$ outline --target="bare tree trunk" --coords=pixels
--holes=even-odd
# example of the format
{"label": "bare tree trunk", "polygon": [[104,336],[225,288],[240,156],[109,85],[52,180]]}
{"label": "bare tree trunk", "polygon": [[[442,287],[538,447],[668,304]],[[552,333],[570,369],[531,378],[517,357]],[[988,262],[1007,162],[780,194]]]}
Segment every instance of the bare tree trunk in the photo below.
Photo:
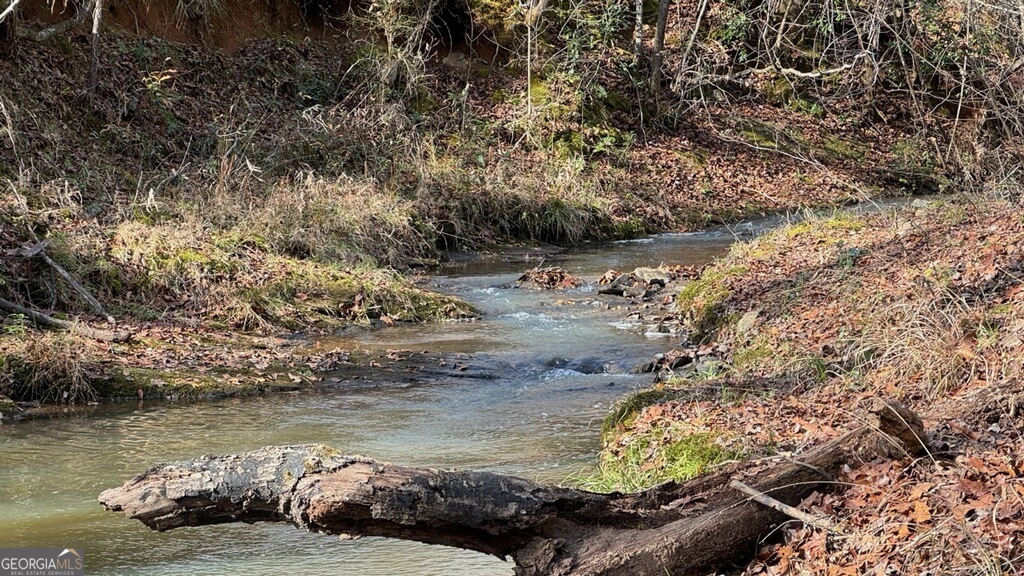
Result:
{"label": "bare tree trunk", "polygon": [[93,9],[92,34],[91,41],[91,54],[89,71],[88,76],[88,93],[90,97],[95,96],[98,80],[98,71],[100,40],[100,30],[102,18],[103,6],[103,0],[96,0]]}
{"label": "bare tree trunk", "polygon": [[677,84],[681,90],[685,85],[685,76],[688,72],[689,58],[693,49],[704,16],[708,6],[708,0],[701,0],[698,10],[696,21],[694,27],[683,51],[680,68],[677,73]]}
{"label": "bare tree trunk", "polygon": [[635,0],[635,25],[633,38],[634,46],[634,61],[639,64],[640,61],[643,42],[643,9],[644,7],[643,0]]}
{"label": "bare tree trunk", "polygon": [[[867,406],[869,424],[801,455],[796,463],[747,463],[681,484],[671,482],[637,494],[598,494],[565,488],[539,485],[528,480],[483,472],[444,471],[396,466],[359,457],[347,457],[326,446],[271,447],[245,454],[217,457],[209,456],[186,462],[157,466],[98,497],[107,510],[120,511],[156,530],[220,523],[270,521],[291,523],[311,531],[356,536],[384,536],[464,548],[514,560],[518,576],[618,576],[685,572],[751,556],[759,539],[788,517],[786,512],[812,492],[833,487],[831,475],[852,458],[867,456],[920,453],[925,433],[916,415],[899,405],[877,399]],[[746,492],[758,495],[756,499],[729,486],[736,479]]]}
{"label": "bare tree trunk", "polygon": [[656,31],[654,39],[653,53],[651,62],[650,91],[654,95],[660,90],[664,42],[667,25],[667,20],[670,0],[660,0],[658,11]]}
{"label": "bare tree trunk", "polygon": [[547,7],[549,0],[536,0],[529,10],[526,17],[526,21],[529,26],[536,28],[541,24],[543,14]]}

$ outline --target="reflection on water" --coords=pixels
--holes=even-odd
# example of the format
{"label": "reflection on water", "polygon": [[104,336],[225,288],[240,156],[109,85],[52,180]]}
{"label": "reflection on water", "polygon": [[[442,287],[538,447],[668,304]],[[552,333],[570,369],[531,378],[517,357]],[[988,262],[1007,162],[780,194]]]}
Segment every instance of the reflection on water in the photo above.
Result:
{"label": "reflection on water", "polygon": [[[368,541],[345,544],[324,536],[310,537],[288,526],[224,526],[187,529],[161,534],[99,509],[95,496],[157,462],[211,453],[235,452],[272,444],[325,442],[347,451],[417,465],[476,467],[521,474],[546,480],[559,480],[592,457],[596,447],[591,422],[602,415],[610,396],[602,385],[582,383],[570,394],[584,403],[568,409],[567,393],[555,387],[548,393],[498,383],[448,384],[392,390],[382,386],[350,393],[308,393],[180,406],[169,405],[71,420],[35,421],[3,429],[3,462],[0,475],[0,546],[83,546],[87,549],[90,569],[106,574],[143,574],[236,573],[256,556],[260,561],[246,570],[255,574],[277,574],[295,564],[312,574],[336,574],[341,565],[354,574],[509,574],[507,566],[497,560],[472,553],[400,542]],[[562,412],[539,412],[538,405],[558,406]]]}
{"label": "reflection on water", "polygon": [[[238,452],[272,444],[327,443],[344,451],[412,465],[485,469],[556,483],[592,461],[597,451],[600,421],[614,400],[650,378],[620,374],[657,352],[643,335],[613,326],[622,316],[613,298],[593,299],[593,286],[564,294],[498,288],[535,263],[496,260],[450,265],[434,282],[474,303],[488,315],[482,321],[396,327],[329,340],[339,346],[474,354],[474,362],[492,367],[500,379],[455,378],[421,383],[344,385],[337,389],[191,404],[120,405],[104,407],[77,418],[27,422],[0,428],[0,547],[84,547],[88,573],[116,575],[244,574],[254,576],[298,572],[309,575],[511,575],[509,564],[480,554],[407,542],[372,539],[346,542],[280,525],[227,525],[156,532],[101,509],[95,496],[155,464],[205,454]],[[648,241],[592,246],[559,254],[553,263],[592,280],[609,268],[624,270],[664,263],[698,264],[724,252],[735,236],[722,230],[704,234],[659,236]]]}

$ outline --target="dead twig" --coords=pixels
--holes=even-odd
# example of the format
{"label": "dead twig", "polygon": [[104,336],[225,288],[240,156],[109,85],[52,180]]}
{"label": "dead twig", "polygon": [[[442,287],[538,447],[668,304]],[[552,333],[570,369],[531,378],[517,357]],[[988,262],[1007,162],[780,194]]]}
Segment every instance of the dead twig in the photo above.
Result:
{"label": "dead twig", "polygon": [[815,516],[783,503],[737,480],[732,480],[729,484],[730,488],[737,490],[746,495],[752,500],[789,516],[811,526],[825,530],[830,530],[833,524],[828,518]]}
{"label": "dead twig", "polygon": [[45,249],[49,242],[49,238],[30,246],[24,247],[19,253],[22,257],[27,258],[37,257],[41,259],[49,266],[83,298],[97,314],[104,317],[108,323],[115,324],[114,318],[106,312],[98,300],[94,297],[69,273],[65,269],[46,254]]}
{"label": "dead twig", "polygon": [[35,310],[30,309],[0,298],[0,309],[5,310],[13,314],[20,314],[29,318],[38,325],[48,327],[65,329],[89,338],[106,342],[125,342],[131,340],[132,334],[126,331],[116,332],[96,329],[81,323],[58,319]]}

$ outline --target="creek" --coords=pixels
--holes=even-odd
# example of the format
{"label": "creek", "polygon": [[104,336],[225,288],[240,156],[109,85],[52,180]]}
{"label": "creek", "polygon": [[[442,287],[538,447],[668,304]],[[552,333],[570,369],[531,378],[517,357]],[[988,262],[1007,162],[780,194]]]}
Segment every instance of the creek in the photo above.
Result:
{"label": "creek", "polygon": [[191,458],[201,454],[232,453],[274,444],[325,443],[344,451],[409,465],[468,468],[513,474],[546,482],[559,482],[593,464],[599,450],[601,420],[618,398],[651,382],[652,375],[629,372],[679,340],[644,333],[641,326],[623,325],[623,299],[595,295],[595,279],[608,269],[629,270],[639,266],[702,264],[726,252],[737,236],[748,236],[778,224],[777,218],[692,234],[665,234],[633,241],[588,245],[551,255],[544,265],[558,265],[590,282],[578,290],[552,292],[501,287],[538,263],[527,249],[501,257],[455,259],[430,280],[438,289],[456,294],[477,306],[485,315],[478,321],[397,326],[371,331],[351,331],[324,340],[324,345],[373,350],[408,349],[437,355],[438,363],[469,366],[464,375],[442,370],[437,378],[397,381],[369,377],[315,390],[191,403],[150,402],[105,405],[71,418],[33,420],[0,427],[0,547],[84,547],[88,574],[121,575],[328,575],[489,576],[513,573],[510,564],[477,553],[402,541],[369,538],[349,542],[280,525],[220,525],[159,533],[100,508],[96,495],[157,463]]}

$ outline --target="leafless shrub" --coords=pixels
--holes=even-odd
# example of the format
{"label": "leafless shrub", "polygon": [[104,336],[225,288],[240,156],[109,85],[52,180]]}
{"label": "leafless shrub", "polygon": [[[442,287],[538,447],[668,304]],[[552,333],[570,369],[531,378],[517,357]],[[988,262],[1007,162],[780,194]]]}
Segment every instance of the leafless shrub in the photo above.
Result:
{"label": "leafless shrub", "polygon": [[1002,180],[1004,173],[988,173],[989,155],[1008,142],[1019,141],[1024,133],[1024,24],[1017,0],[999,0],[981,3],[970,0],[900,3],[889,0],[853,2],[775,0],[761,3],[701,0],[695,16],[678,13],[677,20],[686,30],[684,46],[667,57],[682,109],[704,109],[723,99],[751,97],[803,102],[827,108],[843,99],[866,98],[873,103],[876,121],[889,122],[879,97],[890,96],[909,104],[907,110],[925,135],[936,140],[934,153],[945,171],[954,175],[964,184],[980,186],[991,179]]}

